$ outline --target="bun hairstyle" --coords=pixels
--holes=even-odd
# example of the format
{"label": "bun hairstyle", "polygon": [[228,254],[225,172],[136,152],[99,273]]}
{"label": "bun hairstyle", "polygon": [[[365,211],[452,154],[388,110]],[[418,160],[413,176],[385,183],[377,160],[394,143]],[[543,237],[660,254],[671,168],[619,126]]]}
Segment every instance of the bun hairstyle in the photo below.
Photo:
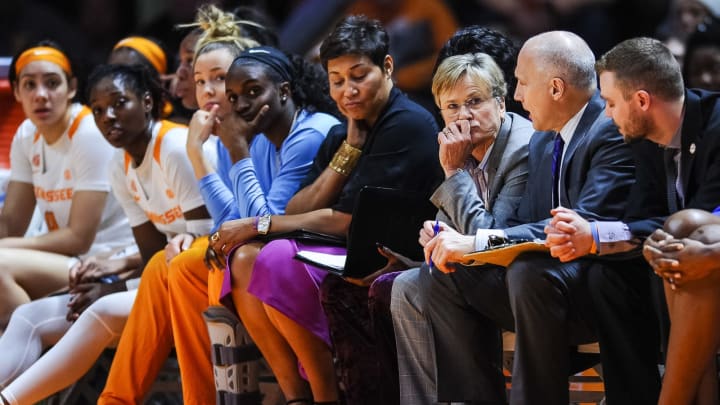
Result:
{"label": "bun hairstyle", "polygon": [[224,11],[211,4],[207,4],[199,7],[196,17],[196,22],[191,24],[183,25],[183,27],[200,27],[203,31],[198,40],[195,49],[194,60],[201,54],[217,49],[224,48],[230,49],[234,59],[241,51],[248,48],[255,47],[259,45],[256,41],[244,36],[240,24],[244,24],[259,25],[251,21],[238,20],[234,14],[229,12]]}
{"label": "bun hairstyle", "polygon": [[341,120],[346,119],[339,111],[336,103],[329,97],[329,83],[327,73],[319,64],[311,63],[306,60],[302,57],[291,53],[288,57],[293,66],[295,77],[291,84],[291,92],[293,100],[299,107],[311,112],[322,112],[330,114]]}

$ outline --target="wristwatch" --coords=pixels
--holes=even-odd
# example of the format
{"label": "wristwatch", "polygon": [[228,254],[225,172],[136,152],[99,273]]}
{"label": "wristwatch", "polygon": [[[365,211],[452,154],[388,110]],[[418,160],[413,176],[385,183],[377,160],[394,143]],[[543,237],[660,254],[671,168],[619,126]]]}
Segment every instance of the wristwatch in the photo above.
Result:
{"label": "wristwatch", "polygon": [[262,235],[266,235],[269,232],[271,224],[271,215],[270,216],[269,214],[258,217],[257,225],[257,229],[258,233]]}

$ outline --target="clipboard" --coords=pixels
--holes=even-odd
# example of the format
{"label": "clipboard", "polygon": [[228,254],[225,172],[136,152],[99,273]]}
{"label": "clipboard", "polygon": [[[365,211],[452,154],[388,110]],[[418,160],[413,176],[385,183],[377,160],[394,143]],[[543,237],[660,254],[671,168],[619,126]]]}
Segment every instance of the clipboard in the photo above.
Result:
{"label": "clipboard", "polygon": [[347,258],[347,255],[336,255],[310,251],[298,251],[294,258],[303,262],[337,274],[343,274]]}
{"label": "clipboard", "polygon": [[495,247],[480,251],[473,252],[463,255],[462,264],[468,266],[473,266],[487,264],[492,264],[506,267],[515,260],[518,255],[528,252],[549,252],[549,248],[545,244],[545,240],[535,240]]}

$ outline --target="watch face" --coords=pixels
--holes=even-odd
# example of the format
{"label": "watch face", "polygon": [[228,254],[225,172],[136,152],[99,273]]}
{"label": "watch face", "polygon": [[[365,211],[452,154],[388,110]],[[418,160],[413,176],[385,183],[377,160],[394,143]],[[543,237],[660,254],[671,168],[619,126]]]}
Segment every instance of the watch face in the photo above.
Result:
{"label": "watch face", "polygon": [[270,220],[270,216],[263,216],[259,218],[258,223],[258,232],[261,234],[267,234],[269,230],[271,221]]}

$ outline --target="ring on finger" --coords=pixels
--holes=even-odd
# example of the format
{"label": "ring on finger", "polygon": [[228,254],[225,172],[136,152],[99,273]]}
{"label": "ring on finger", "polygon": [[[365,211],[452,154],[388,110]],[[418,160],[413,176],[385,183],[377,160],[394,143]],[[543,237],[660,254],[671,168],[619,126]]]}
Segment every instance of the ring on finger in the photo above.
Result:
{"label": "ring on finger", "polygon": [[213,242],[213,243],[218,241],[220,237],[219,232],[214,232],[210,237],[210,241]]}

